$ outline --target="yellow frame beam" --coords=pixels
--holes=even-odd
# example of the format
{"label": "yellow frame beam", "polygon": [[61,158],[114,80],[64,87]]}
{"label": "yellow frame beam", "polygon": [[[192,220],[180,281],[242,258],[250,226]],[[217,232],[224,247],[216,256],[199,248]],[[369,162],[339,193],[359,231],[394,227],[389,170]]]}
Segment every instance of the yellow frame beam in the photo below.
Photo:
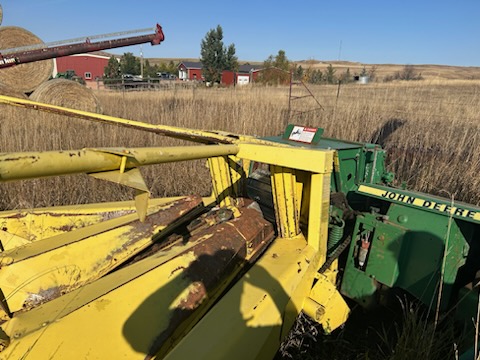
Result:
{"label": "yellow frame beam", "polygon": [[0,181],[6,181],[62,175],[82,173],[90,173],[130,169],[140,166],[181,161],[201,159],[217,156],[237,154],[239,148],[235,145],[196,145],[198,146],[138,148],[122,149],[107,148],[60,151],[30,152],[8,153],[0,154]]}

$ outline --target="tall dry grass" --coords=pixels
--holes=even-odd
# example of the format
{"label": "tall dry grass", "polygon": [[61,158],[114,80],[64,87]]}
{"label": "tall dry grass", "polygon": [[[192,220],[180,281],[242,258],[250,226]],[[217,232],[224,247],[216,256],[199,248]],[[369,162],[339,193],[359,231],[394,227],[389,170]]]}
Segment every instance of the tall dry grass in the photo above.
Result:
{"label": "tall dry grass", "polygon": [[[388,168],[397,174],[397,178],[405,180],[409,188],[450,197],[475,204],[480,204],[479,180],[476,175],[480,166],[478,123],[480,119],[480,81],[422,81],[404,83],[309,87],[324,109],[318,109],[317,103],[309,96],[291,102],[292,110],[312,110],[306,114],[294,117],[291,121],[307,125],[325,127],[325,136],[354,141],[371,141],[377,131],[393,120],[404,124],[381,142],[390,153]],[[284,128],[289,101],[288,87],[267,88],[257,87],[208,89],[198,88],[180,88],[154,92],[97,92],[105,114],[157,124],[164,124],[201,129],[221,130],[260,136],[279,134]],[[3,152],[116,146],[168,146],[186,143],[143,132],[44,114],[29,110],[0,106],[0,145]],[[131,192],[121,187],[82,176],[74,176],[1,185],[1,208],[15,208],[131,198]],[[153,194],[158,197],[186,193],[198,193],[205,195],[210,192],[209,177],[204,160],[149,167],[142,170]],[[302,86],[293,89],[293,95],[309,95]]]}

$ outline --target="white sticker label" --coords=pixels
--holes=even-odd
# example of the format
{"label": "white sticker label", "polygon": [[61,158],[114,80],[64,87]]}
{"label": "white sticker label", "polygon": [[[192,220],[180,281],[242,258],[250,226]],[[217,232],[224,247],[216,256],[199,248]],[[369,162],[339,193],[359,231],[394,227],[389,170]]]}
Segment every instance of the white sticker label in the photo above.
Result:
{"label": "white sticker label", "polygon": [[311,128],[299,126],[294,126],[294,127],[289,137],[289,140],[307,143],[312,143],[312,142],[317,130],[316,128]]}

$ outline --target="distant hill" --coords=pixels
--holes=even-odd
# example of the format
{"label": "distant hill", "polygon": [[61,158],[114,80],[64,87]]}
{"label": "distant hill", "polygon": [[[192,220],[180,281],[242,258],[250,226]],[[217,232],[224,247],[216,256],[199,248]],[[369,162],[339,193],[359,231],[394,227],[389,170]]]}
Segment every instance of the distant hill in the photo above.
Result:
{"label": "distant hill", "polygon": [[[322,70],[327,68],[331,64],[336,70],[337,74],[344,72],[348,68],[351,74],[359,74],[365,66],[367,71],[371,70],[374,66],[376,76],[379,78],[384,78],[385,76],[392,75],[397,72],[401,72],[404,68],[406,64],[363,64],[358,62],[340,61],[331,61],[306,60],[294,62],[300,65],[305,69],[309,67]],[[421,74],[424,79],[433,79],[437,78],[442,79],[456,79],[467,80],[476,79],[480,80],[480,67],[468,67],[443,65],[425,64],[419,65],[411,64],[417,73]]]}

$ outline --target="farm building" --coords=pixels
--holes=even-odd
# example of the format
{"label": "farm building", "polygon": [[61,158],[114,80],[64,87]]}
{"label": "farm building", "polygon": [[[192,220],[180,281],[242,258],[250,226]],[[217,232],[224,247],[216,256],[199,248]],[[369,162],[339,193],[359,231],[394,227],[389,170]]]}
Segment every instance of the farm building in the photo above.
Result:
{"label": "farm building", "polygon": [[191,81],[195,80],[199,81],[203,81],[202,72],[202,70],[203,66],[201,62],[181,62],[178,66],[179,76],[178,76],[180,80],[187,81]]}
{"label": "farm building", "polygon": [[108,63],[110,57],[96,54],[77,54],[75,55],[60,57],[55,59],[55,66],[53,76],[54,77],[59,73],[64,73],[68,70],[72,70],[87,83],[94,83],[98,78],[102,78],[104,74],[104,70]]}
{"label": "farm building", "polygon": [[[250,65],[240,65],[238,72],[226,71],[226,70],[222,72],[222,76],[221,83],[227,85],[231,85],[235,84],[242,85],[248,84],[255,81],[261,68]],[[178,66],[179,75],[179,79],[185,81],[205,81],[202,72],[203,66],[201,62],[181,62]]]}

